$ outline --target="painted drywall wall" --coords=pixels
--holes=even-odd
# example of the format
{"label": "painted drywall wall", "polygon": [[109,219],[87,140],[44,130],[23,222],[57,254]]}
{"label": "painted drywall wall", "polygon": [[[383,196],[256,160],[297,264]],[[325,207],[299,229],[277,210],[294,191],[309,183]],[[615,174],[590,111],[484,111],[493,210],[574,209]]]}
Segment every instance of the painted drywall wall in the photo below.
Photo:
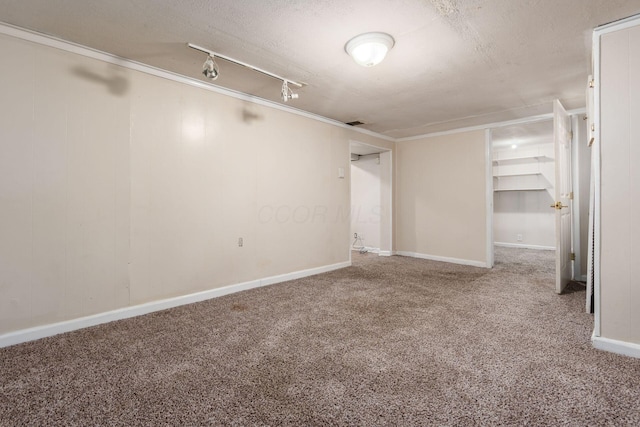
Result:
{"label": "painted drywall wall", "polygon": [[[246,281],[349,260],[349,138],[391,147],[390,142],[317,120],[50,47],[3,35],[0,39],[0,55],[6,59],[0,63],[0,281],[0,334]],[[46,63],[46,79],[39,73],[41,63]],[[346,169],[345,179],[338,178],[338,168]],[[299,160],[314,157],[313,165]]]}
{"label": "painted drywall wall", "polygon": [[379,156],[380,162],[381,180],[380,184],[381,188],[381,216],[380,239],[380,254],[384,256],[390,256],[393,252],[393,241],[394,235],[393,226],[394,222],[393,209],[393,178],[394,174],[393,165],[393,150],[380,152]]}
{"label": "painted drywall wall", "polygon": [[[493,162],[494,198],[494,239],[496,244],[545,249],[553,249],[555,245],[555,219],[554,212],[550,207],[553,202],[554,181],[553,142],[535,143],[513,147],[505,145],[493,149]],[[498,191],[502,190],[530,189],[533,188],[542,188],[546,190],[508,191]],[[521,160],[504,160],[506,159],[523,159]]]}
{"label": "painted drywall wall", "polygon": [[[128,264],[130,243],[129,194],[130,167],[129,146],[129,120],[130,98],[129,75],[119,68],[0,35],[0,53],[4,59],[0,66],[0,229],[0,333],[82,316],[126,305],[129,300]],[[38,64],[46,64],[46,76],[42,75]]]}
{"label": "painted drywall wall", "polygon": [[640,158],[640,102],[640,84],[637,78],[640,73],[640,25],[601,35],[600,97],[600,110],[601,199],[600,212],[601,216],[600,281],[600,315],[601,337],[640,344],[640,245]]}
{"label": "painted drywall wall", "polygon": [[351,162],[351,232],[353,236],[356,232],[360,239],[356,243],[357,247],[364,246],[367,250],[378,252],[380,248],[382,215],[381,194],[381,170],[380,157],[377,153],[372,155],[360,156],[358,160]]}
{"label": "painted drywall wall", "polygon": [[486,266],[487,254],[487,167],[485,131],[476,131],[398,142],[396,148],[396,248],[397,252]]}

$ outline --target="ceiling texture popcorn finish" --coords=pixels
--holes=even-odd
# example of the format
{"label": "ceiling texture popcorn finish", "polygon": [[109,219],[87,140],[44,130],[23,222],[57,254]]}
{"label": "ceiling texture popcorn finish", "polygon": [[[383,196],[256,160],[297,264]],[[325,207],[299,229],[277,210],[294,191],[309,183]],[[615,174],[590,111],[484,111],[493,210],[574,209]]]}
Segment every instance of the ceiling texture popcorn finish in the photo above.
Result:
{"label": "ceiling texture popcorn finish", "polygon": [[[395,138],[399,138],[532,116],[551,112],[551,101],[558,97],[568,109],[585,107],[585,86],[591,63],[591,35],[593,28],[640,12],[640,0],[271,0],[192,0],[159,2],[154,0],[1,0],[0,21],[47,34],[142,63],[205,81],[201,73],[203,55],[187,47],[187,41],[307,84],[301,91],[294,107],[343,122],[361,121],[363,128]],[[277,102],[282,100],[271,79],[234,64],[219,62],[221,78],[213,84]],[[344,50],[345,43],[357,35],[371,31],[385,32],[393,36],[396,44],[381,64],[367,69],[357,65]]]}

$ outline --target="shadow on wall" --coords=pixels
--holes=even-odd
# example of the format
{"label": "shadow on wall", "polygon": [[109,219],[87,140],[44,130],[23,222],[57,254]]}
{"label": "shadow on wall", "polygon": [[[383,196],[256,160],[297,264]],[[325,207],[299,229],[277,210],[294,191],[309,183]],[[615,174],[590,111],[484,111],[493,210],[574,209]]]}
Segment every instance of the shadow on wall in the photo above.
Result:
{"label": "shadow on wall", "polygon": [[109,75],[100,75],[86,68],[78,66],[72,69],[73,74],[87,81],[99,84],[104,85],[109,93],[115,96],[122,96],[126,95],[129,89],[129,81],[125,76],[125,71],[119,67],[113,66],[109,66],[107,71]]}
{"label": "shadow on wall", "polygon": [[241,110],[241,118],[242,122],[250,126],[253,122],[262,120],[263,116],[257,112],[257,107],[253,104],[245,101]]}

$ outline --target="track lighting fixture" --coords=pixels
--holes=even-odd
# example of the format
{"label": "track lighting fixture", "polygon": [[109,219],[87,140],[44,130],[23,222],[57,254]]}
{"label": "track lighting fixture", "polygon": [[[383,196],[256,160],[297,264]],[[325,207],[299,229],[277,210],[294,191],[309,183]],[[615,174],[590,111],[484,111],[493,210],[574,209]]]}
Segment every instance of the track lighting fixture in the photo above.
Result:
{"label": "track lighting fixture", "polygon": [[214,57],[215,56],[209,55],[203,65],[203,70],[202,72],[204,76],[211,80],[216,80],[219,75],[219,70]]}
{"label": "track lighting fixture", "polygon": [[298,94],[292,92],[291,90],[288,86],[288,81],[284,80],[283,83],[281,93],[282,99],[285,103],[289,100],[294,99],[298,99]]}
{"label": "track lighting fixture", "polygon": [[245,67],[281,81],[283,82],[281,92],[281,97],[284,103],[292,99],[298,99],[299,95],[291,91],[289,84],[299,87],[303,87],[303,84],[282,77],[254,66],[229,57],[227,56],[216,53],[196,45],[188,43],[188,47],[206,53],[208,56],[203,66],[202,72],[205,77],[211,80],[216,80],[220,73],[214,58],[222,59]]}

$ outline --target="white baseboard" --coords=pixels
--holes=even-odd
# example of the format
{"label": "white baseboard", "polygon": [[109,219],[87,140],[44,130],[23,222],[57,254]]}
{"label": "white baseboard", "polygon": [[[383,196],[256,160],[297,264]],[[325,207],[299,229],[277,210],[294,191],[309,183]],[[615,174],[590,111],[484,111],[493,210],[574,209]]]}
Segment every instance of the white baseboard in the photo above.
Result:
{"label": "white baseboard", "polygon": [[594,348],[601,350],[636,358],[640,358],[640,344],[633,343],[600,337],[592,336],[592,344]]}
{"label": "white baseboard", "polygon": [[555,247],[551,246],[531,245],[525,244],[497,242],[496,241],[493,245],[502,247],[519,248],[529,249],[540,250],[555,250]]}
{"label": "white baseboard", "polygon": [[395,254],[391,251],[381,251],[383,250],[379,251],[379,256],[391,256]]}
{"label": "white baseboard", "polygon": [[486,262],[477,261],[454,258],[448,257],[437,256],[412,252],[402,251],[396,251],[397,255],[417,258],[451,263],[479,267],[487,268],[491,268],[491,266],[487,266]]}
{"label": "white baseboard", "polygon": [[153,312],[202,301],[246,290],[310,276],[351,266],[351,261],[339,263],[260,279],[259,279],[186,295],[118,309],[93,315],[56,323],[15,331],[0,335],[0,348],[76,330],[101,324],[147,314]]}
{"label": "white baseboard", "polygon": [[351,251],[359,251],[363,249],[370,253],[380,253],[380,248],[368,247],[365,246],[361,248],[356,248],[352,247]]}

